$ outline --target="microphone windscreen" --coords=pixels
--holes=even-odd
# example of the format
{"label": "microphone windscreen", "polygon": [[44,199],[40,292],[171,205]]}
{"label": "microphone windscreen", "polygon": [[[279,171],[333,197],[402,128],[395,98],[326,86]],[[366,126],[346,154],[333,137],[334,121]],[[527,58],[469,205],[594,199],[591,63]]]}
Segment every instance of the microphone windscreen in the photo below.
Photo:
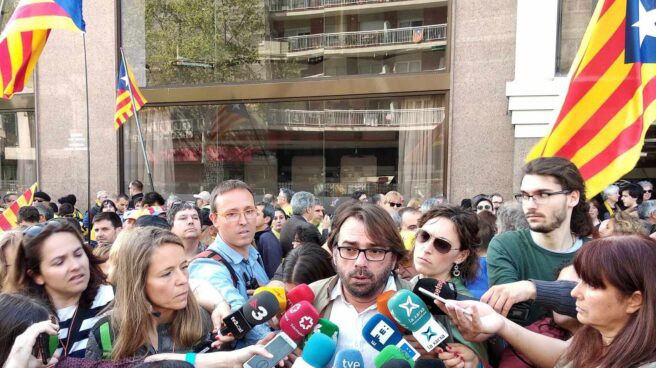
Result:
{"label": "microphone windscreen", "polygon": [[278,301],[280,310],[282,311],[286,310],[287,304],[287,299],[285,293],[285,289],[282,287],[263,286],[259,288],[254,291],[254,295],[256,295],[261,292],[264,291],[268,291],[274,294]]}
{"label": "microphone windscreen", "polygon": [[339,327],[334,323],[329,320],[324,318],[320,318],[317,323],[314,329],[313,335],[317,333],[320,333],[325,335],[336,341],[339,335]]}
{"label": "microphone windscreen", "polygon": [[404,353],[400,349],[400,348],[394,345],[389,345],[384,348],[374,359],[374,363],[376,368],[380,368],[387,362],[391,360],[396,359],[405,360],[410,366],[412,368],[414,367],[414,361],[411,359]]}
{"label": "microphone windscreen", "polygon": [[415,362],[415,368],[444,368],[446,367],[442,360],[433,358],[421,358],[416,361]]}
{"label": "microphone windscreen", "polygon": [[362,329],[362,333],[364,340],[368,342],[372,347],[379,351],[383,350],[385,346],[397,344],[403,337],[401,333],[390,319],[379,313],[377,313],[369,319],[369,320]]}
{"label": "microphone windscreen", "polygon": [[415,294],[408,290],[400,290],[388,301],[388,306],[395,320],[403,327],[413,332],[418,330],[432,318],[424,302]]}
{"label": "microphone windscreen", "polygon": [[255,295],[252,296],[243,307],[244,317],[249,324],[254,325],[261,324],[273,318],[280,310],[278,299],[276,298],[274,294],[268,291],[263,291]]}
{"label": "microphone windscreen", "polygon": [[363,357],[360,351],[355,349],[345,349],[338,352],[334,360],[332,368],[364,368],[364,362]]}
{"label": "microphone windscreen", "polygon": [[406,360],[400,359],[391,359],[381,365],[381,368],[411,368],[411,365]]}
{"label": "microphone windscreen", "polygon": [[301,356],[306,363],[315,368],[322,368],[329,364],[336,350],[336,342],[329,337],[323,334],[318,334],[314,333],[308,340],[303,349]]}
{"label": "microphone windscreen", "polygon": [[396,291],[392,290],[387,290],[379,295],[376,300],[378,312],[382,314],[391,319],[393,318],[389,310],[388,305],[387,305],[390,298],[394,295]]}
{"label": "microphone windscreen", "polygon": [[298,341],[311,332],[319,319],[319,312],[308,302],[304,300],[295,304],[287,311],[283,315],[280,320],[280,329],[293,340]]}
{"label": "microphone windscreen", "polygon": [[287,303],[290,307],[293,305],[298,303],[303,300],[309,302],[311,305],[314,301],[315,296],[314,293],[308,285],[304,284],[299,284],[287,293]]}

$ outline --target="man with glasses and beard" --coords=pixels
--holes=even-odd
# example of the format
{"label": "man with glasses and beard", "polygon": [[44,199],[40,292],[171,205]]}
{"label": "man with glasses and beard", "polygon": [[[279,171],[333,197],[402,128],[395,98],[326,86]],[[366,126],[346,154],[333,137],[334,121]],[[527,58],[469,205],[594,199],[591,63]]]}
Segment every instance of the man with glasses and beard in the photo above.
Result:
{"label": "man with glasses and beard", "polygon": [[344,349],[357,349],[362,352],[365,367],[373,367],[373,359],[379,353],[364,340],[361,329],[376,312],[376,299],[382,293],[388,290],[411,289],[410,284],[391,273],[406,253],[402,240],[390,216],[379,205],[357,202],[345,204],[337,208],[332,229],[327,241],[331,252],[337,275],[314,283],[310,285],[315,295],[314,305],[323,317],[328,319],[337,325],[340,331],[337,343],[337,351]]}
{"label": "man with glasses and beard", "polygon": [[[524,175],[521,182],[520,192],[514,196],[520,202],[529,225],[529,229],[508,232],[498,235],[490,242],[487,255],[489,283],[492,287],[482,296],[481,301],[485,302],[506,316],[513,304],[535,298],[536,291],[534,283],[528,280],[537,280],[554,281],[554,272],[560,265],[570,262],[592,232],[593,226],[588,214],[588,206],[585,195],[585,186],[582,176],[574,164],[563,158],[552,157],[550,158],[539,158],[527,163],[523,170]],[[534,303],[522,324],[528,325],[545,316],[546,311]]]}

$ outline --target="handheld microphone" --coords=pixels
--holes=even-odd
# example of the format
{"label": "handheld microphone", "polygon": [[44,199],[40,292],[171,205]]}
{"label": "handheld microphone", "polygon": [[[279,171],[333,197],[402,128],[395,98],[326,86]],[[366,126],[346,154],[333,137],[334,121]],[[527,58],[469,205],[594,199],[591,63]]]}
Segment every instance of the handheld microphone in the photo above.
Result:
{"label": "handheld microphone", "polygon": [[336,342],[326,335],[319,333],[314,333],[307,341],[303,349],[301,357],[297,359],[291,367],[304,368],[322,368],[329,364],[336,350]]}
{"label": "handheld microphone", "polygon": [[442,360],[433,358],[421,358],[423,359],[418,359],[415,363],[415,368],[446,368],[446,367]]}
{"label": "handheld microphone", "polygon": [[375,350],[382,351],[387,346],[396,346],[409,357],[414,360],[418,359],[420,355],[403,336],[390,319],[379,313],[377,313],[369,319],[363,328],[362,333],[364,340],[368,342]]}
{"label": "handheld microphone", "polygon": [[269,291],[275,296],[279,303],[280,311],[285,311],[287,307],[287,299],[285,293],[285,289],[282,287],[278,287],[265,286],[257,288],[254,292],[254,295],[256,295],[263,291]]}
{"label": "handheld microphone", "polygon": [[388,301],[388,306],[394,318],[404,327],[411,331],[417,340],[426,351],[430,352],[448,337],[446,330],[437,322],[433,318],[425,304],[419,297],[408,290],[400,290]]}
{"label": "handheld microphone", "polygon": [[346,349],[338,352],[334,360],[332,368],[364,368],[364,362],[363,357],[360,351],[355,349]]}
{"label": "handheld microphone", "polygon": [[254,356],[244,363],[244,368],[271,368],[275,367],[277,363],[292,352],[297,346],[296,341],[300,340],[312,330],[318,319],[319,313],[311,304],[306,301],[301,301],[291,307],[288,311],[284,313],[280,320],[280,331],[270,342],[265,345],[265,349],[274,356],[271,358],[265,358],[259,355]]}
{"label": "handheld microphone", "polygon": [[389,299],[397,292],[393,290],[387,290],[379,295],[376,300],[378,312],[382,314],[391,320],[392,320],[400,331],[404,328],[396,322],[392,316],[387,304],[388,304]]}
{"label": "handheld microphone", "polygon": [[381,368],[411,368],[411,366],[406,360],[400,359],[391,359],[381,365]]}
{"label": "handheld microphone", "polygon": [[314,301],[315,297],[314,293],[308,285],[304,284],[299,284],[287,293],[287,302],[288,308],[298,303],[303,300],[309,302],[311,305]]}
{"label": "handheld microphone", "polygon": [[223,320],[224,325],[219,332],[223,335],[231,334],[237,339],[241,339],[256,325],[264,323],[274,317],[279,311],[279,304],[277,298],[270,292],[265,291],[253,296],[238,310],[225,317]]}
{"label": "handheld microphone", "polygon": [[[389,361],[396,360],[403,360],[408,364],[410,368],[414,368],[414,360],[410,359],[396,346],[391,345],[384,348],[374,359],[374,363],[376,368],[382,368],[384,364]],[[395,367],[401,367],[400,365]]]}
{"label": "handheld microphone", "polygon": [[319,318],[317,324],[316,324],[312,333],[306,337],[306,341],[314,335],[318,333],[323,334],[329,337],[335,341],[337,341],[339,334],[339,327],[335,324],[329,320],[324,318]]}

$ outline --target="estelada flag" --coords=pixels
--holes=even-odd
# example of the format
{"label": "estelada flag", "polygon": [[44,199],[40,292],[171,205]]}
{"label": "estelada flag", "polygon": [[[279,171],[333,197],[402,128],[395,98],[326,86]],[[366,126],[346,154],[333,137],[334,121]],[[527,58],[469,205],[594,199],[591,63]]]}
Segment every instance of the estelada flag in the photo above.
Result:
{"label": "estelada flag", "polygon": [[14,93],[22,91],[29,79],[48,38],[51,29],[65,29],[85,32],[85,25],[82,15],[82,0],[21,0],[0,36],[0,79],[2,86],[2,97],[8,99],[12,97]]}
{"label": "estelada flag", "polygon": [[[121,126],[137,111],[147,102],[140,91],[135,78],[121,51],[121,61],[118,74],[116,96],[115,121],[115,127],[117,130]],[[134,107],[132,102],[132,101],[134,101]]]}
{"label": "estelada flag", "polygon": [[537,144],[528,155],[527,161],[540,157],[561,157],[569,159],[577,166],[586,182],[588,198],[592,197],[633,169],[639,159],[646,132],[656,117],[655,101],[656,95],[656,0],[604,0],[599,1],[586,31],[569,75],[570,80],[568,90],[555,124],[548,135]]}
{"label": "estelada flag", "polygon": [[10,230],[16,227],[19,209],[22,207],[32,205],[33,201],[33,196],[36,191],[37,183],[34,183],[31,187],[22,194],[10,207],[0,214],[0,233]]}

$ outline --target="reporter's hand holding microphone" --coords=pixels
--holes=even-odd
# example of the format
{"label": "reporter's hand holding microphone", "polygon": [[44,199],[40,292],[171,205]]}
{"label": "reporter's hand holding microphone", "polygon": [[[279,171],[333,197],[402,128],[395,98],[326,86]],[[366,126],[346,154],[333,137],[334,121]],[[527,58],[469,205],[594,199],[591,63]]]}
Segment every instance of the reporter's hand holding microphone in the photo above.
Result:
{"label": "reporter's hand holding microphone", "polygon": [[41,321],[43,322],[34,323],[16,338],[3,368],[20,368],[27,367],[31,368],[48,366],[51,367],[57,363],[59,356],[57,352],[53,357],[49,357],[48,348],[48,336],[54,336],[58,334],[59,326],[51,321]]}

